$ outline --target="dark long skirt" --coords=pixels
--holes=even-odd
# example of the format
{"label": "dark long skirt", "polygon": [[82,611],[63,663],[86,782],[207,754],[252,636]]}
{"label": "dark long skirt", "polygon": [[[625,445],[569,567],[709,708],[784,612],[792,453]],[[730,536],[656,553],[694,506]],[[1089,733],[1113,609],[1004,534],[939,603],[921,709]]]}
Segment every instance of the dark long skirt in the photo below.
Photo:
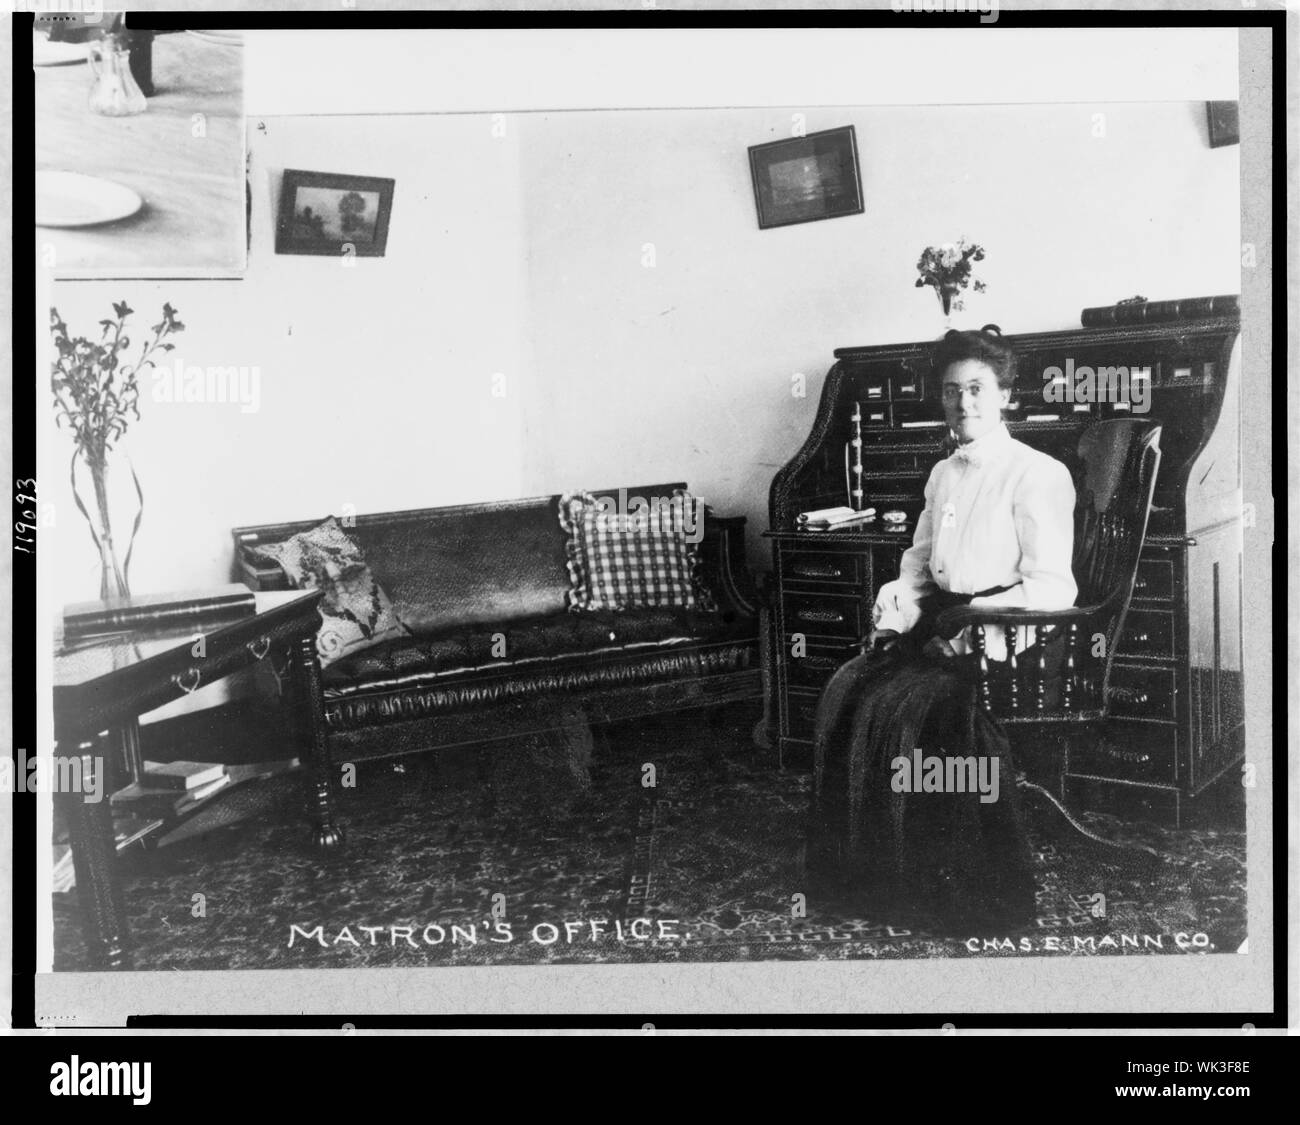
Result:
{"label": "dark long skirt", "polygon": [[[914,643],[899,645],[893,652],[850,659],[833,677],[823,693],[817,712],[814,786],[806,863],[815,883],[843,893],[879,915],[902,919],[934,919],[954,927],[1015,926],[1035,916],[1035,879],[1015,781],[1015,769],[1005,732],[977,703],[973,659],[922,656]],[[996,800],[991,783],[997,770]]]}

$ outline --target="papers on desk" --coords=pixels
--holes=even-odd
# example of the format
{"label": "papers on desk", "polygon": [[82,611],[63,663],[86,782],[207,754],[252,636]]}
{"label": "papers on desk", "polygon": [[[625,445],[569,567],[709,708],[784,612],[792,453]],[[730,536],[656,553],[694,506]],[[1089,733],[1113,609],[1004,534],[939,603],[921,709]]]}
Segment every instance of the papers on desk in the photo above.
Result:
{"label": "papers on desk", "polygon": [[876,515],[876,509],[870,508],[858,510],[843,506],[803,512],[797,518],[799,530],[832,530],[851,527],[874,520]]}

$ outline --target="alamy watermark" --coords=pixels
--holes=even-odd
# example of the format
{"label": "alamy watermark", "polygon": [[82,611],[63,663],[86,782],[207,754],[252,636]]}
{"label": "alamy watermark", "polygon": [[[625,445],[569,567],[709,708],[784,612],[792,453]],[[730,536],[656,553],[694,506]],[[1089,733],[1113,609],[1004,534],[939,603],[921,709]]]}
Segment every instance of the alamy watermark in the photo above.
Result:
{"label": "alamy watermark", "polygon": [[893,772],[891,787],[896,793],[980,793],[980,803],[995,803],[998,799],[1000,788],[1000,759],[996,756],[982,756],[930,755],[917,748],[910,757],[899,756],[890,761]]}
{"label": "alamy watermark", "polygon": [[97,759],[95,767],[87,777],[81,757],[76,755],[43,757],[38,755],[29,758],[24,747],[15,750],[15,758],[0,757],[0,792],[19,793],[81,793],[86,803],[98,803],[104,797],[105,769],[103,759]]}
{"label": "alamy watermark", "polygon": [[260,408],[260,368],[256,366],[208,366],[186,365],[179,356],[174,356],[170,367],[158,365],[151,372],[153,381],[152,400],[159,403],[238,403],[241,413],[256,413]]}
{"label": "alamy watermark", "polygon": [[1128,409],[1135,414],[1146,414],[1150,408],[1152,384],[1152,373],[1150,367],[1076,365],[1072,357],[1067,357],[1064,368],[1057,366],[1046,367],[1043,372],[1044,385],[1043,396],[1045,403],[1086,405],[1109,403]]}
{"label": "alamy watermark", "polygon": [[18,12],[30,12],[36,14],[40,26],[62,21],[61,17],[75,16],[77,23],[91,25],[100,23],[104,14],[103,0],[13,0],[13,11]]}
{"label": "alamy watermark", "polygon": [[895,13],[919,14],[967,13],[980,15],[980,24],[991,24],[997,22],[1000,10],[997,0],[891,0],[891,8]]}
{"label": "alamy watermark", "polygon": [[666,497],[653,496],[648,499],[638,495],[627,496],[627,488],[620,488],[616,495],[597,495],[593,497],[603,516],[611,520],[614,531],[645,531],[649,530],[682,531],[686,542],[697,543],[702,542],[705,504],[699,497],[677,495]]}

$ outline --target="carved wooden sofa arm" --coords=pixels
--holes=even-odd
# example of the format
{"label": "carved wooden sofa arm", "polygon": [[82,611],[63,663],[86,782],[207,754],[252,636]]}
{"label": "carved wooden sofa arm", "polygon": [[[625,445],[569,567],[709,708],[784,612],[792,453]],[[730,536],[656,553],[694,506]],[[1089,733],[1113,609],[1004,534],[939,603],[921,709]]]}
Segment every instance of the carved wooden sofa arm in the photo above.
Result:
{"label": "carved wooden sofa arm", "polygon": [[743,516],[718,517],[706,505],[703,523],[703,538],[700,544],[700,561],[705,583],[714,594],[720,611],[745,617],[758,617],[761,602],[756,581],[746,562],[744,533],[747,518]]}

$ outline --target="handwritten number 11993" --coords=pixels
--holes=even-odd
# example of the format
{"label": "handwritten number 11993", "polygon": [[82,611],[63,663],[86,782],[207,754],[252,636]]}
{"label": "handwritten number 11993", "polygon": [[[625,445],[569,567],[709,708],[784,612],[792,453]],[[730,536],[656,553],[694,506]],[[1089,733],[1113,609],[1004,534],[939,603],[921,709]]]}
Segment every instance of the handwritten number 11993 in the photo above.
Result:
{"label": "handwritten number 11993", "polygon": [[19,518],[15,520],[15,552],[34,554],[36,523],[36,483],[34,479],[16,479],[16,493],[15,497],[16,513]]}

